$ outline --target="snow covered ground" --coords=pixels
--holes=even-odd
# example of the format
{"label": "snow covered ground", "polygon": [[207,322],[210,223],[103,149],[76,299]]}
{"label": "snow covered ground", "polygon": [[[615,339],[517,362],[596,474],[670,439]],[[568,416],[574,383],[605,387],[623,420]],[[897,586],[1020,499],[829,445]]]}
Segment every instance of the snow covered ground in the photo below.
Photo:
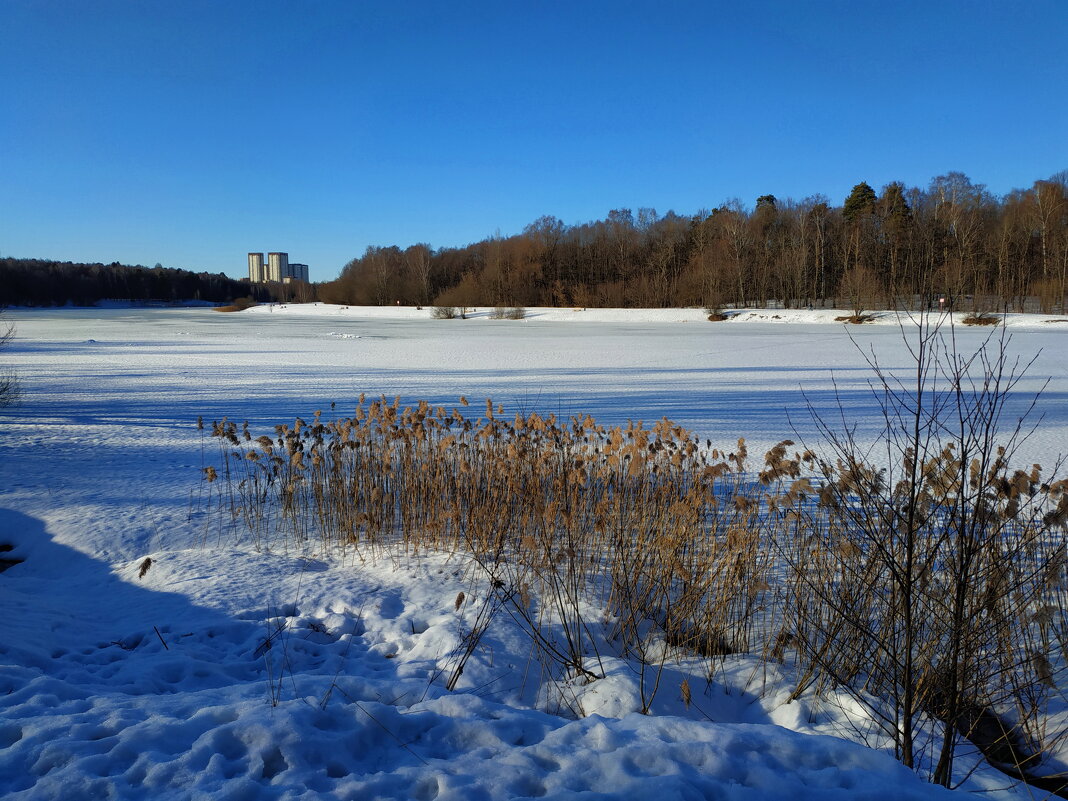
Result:
{"label": "snow covered ground", "polygon": [[[464,320],[432,320],[429,310],[314,306],[261,307],[234,315],[199,309],[8,310],[18,334],[0,358],[18,372],[24,391],[21,405],[0,412],[0,540],[20,562],[0,576],[0,796],[7,798],[700,798],[923,798],[944,795],[863,742],[880,743],[851,704],[786,703],[790,676],[755,671],[756,661],[738,657],[709,682],[697,661],[672,663],[649,716],[640,715],[634,665],[606,653],[604,680],[568,687],[569,700],[544,678],[528,640],[499,614],[452,691],[445,690],[467,632],[492,595],[468,564],[441,555],[258,553],[221,537],[216,523],[198,512],[202,466],[215,463],[218,445],[196,429],[196,418],[246,420],[257,434],[300,416],[350,413],[360,392],[453,406],[460,395],[502,403],[508,412],[590,413],[601,423],[669,418],[725,447],[744,435],[754,456],[783,438],[816,440],[807,403],[826,416],[840,416],[871,440],[880,428],[861,351],[872,350],[882,365],[905,374],[911,361],[897,323],[887,315],[866,326],[842,326],[831,311],[748,311],[725,323],[708,323],[700,310],[530,310],[525,321],[494,320],[481,308]],[[1021,411],[1048,380],[1036,411],[1044,417],[1020,457],[1050,466],[1068,447],[1068,368],[1062,354],[1068,319],[1008,316],[1009,354],[1036,359],[1010,405]],[[998,773],[980,768],[965,787],[996,797],[1030,797]],[[957,327],[960,350],[975,349],[990,330]],[[682,703],[681,680],[693,687],[691,704]]]}

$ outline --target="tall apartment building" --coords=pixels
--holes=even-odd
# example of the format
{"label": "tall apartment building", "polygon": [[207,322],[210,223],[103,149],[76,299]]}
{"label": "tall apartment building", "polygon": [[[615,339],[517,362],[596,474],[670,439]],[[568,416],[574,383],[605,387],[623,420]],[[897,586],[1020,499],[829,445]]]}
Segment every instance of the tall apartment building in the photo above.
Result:
{"label": "tall apartment building", "polygon": [[262,283],[266,280],[264,272],[264,259],[262,253],[255,253],[249,252],[248,258],[249,279],[251,283]]}
{"label": "tall apartment building", "polygon": [[289,262],[288,253],[282,252],[269,252],[265,263],[263,253],[251,252],[248,255],[249,279],[250,283],[288,283],[295,280],[309,282],[308,264]]}
{"label": "tall apartment building", "polygon": [[288,274],[288,269],[289,265],[287,253],[279,252],[271,252],[267,254],[267,272],[264,280],[271,282],[276,282],[280,283]]}

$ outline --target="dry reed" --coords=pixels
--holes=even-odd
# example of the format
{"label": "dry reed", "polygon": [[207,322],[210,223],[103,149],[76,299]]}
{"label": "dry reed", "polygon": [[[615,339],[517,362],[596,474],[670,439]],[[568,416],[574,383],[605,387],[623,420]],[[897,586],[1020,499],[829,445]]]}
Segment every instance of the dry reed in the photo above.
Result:
{"label": "dry reed", "polygon": [[[937,719],[964,737],[967,716],[993,710],[1034,750],[1053,735],[1041,729],[1039,713],[1066,660],[1046,655],[1065,650],[1065,547],[1052,533],[1068,519],[1068,482],[1042,481],[1038,469],[1011,472],[1005,457],[968,463],[960,449],[903,450],[901,468],[912,480],[887,484],[884,472],[858,458],[855,443],[845,442],[833,460],[780,443],[752,470],[743,439],[731,452],[717,450],[665,418],[648,429],[641,422],[607,428],[582,415],[565,420],[534,413],[509,417],[489,400],[475,420],[456,408],[362,398],[351,416],[325,422],[320,412],[257,437],[228,419],[211,425],[223,446],[221,467],[203,470],[230,528],[261,549],[345,548],[372,554],[391,548],[465,553],[484,568],[496,599],[486,610],[504,609],[531,637],[545,666],[559,677],[601,677],[599,648],[607,644],[639,664],[642,711],[649,712],[671,653],[704,654],[710,679],[727,654],[742,652],[796,665],[799,694],[845,689],[882,702],[868,706],[909,765],[914,755],[901,753],[901,720]],[[453,688],[490,619],[479,615],[447,683]],[[956,654],[953,676],[946,675],[946,648]],[[590,620],[591,609],[605,609],[604,622]],[[693,700],[688,682],[680,690],[687,706]]]}

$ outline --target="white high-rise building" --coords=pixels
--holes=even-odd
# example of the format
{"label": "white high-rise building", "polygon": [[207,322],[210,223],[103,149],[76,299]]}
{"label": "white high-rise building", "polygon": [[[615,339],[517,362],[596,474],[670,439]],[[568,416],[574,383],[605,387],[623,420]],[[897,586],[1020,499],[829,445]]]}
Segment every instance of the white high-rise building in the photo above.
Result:
{"label": "white high-rise building", "polygon": [[309,282],[309,270],[307,264],[297,263],[290,263],[286,252],[269,252],[265,263],[263,253],[256,253],[250,252],[248,256],[249,278],[250,283],[265,283],[269,282],[284,283],[295,281]]}
{"label": "white high-rise building", "polygon": [[289,273],[289,269],[288,254],[283,252],[269,252],[268,256],[266,281],[280,283]]}
{"label": "white high-rise building", "polygon": [[249,281],[252,283],[263,283],[266,279],[264,271],[264,258],[263,253],[257,253],[249,252],[248,257]]}

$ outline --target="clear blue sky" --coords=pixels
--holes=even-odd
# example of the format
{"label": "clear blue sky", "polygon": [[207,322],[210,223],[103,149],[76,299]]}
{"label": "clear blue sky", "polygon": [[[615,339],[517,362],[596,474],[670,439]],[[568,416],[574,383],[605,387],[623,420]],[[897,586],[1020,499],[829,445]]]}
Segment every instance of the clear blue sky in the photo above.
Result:
{"label": "clear blue sky", "polygon": [[540,215],[553,214],[570,224],[601,218],[611,209],[647,207],[690,214],[736,196],[749,206],[764,192],[795,199],[821,192],[837,204],[862,179],[879,189],[893,179],[925,187],[933,176],[957,169],[1000,194],[1068,168],[1068,3],[1064,0],[851,2],[383,2],[175,0],[0,0],[0,256],[152,264],[245,275],[247,251],[282,250],[310,265],[312,280],[328,280],[370,244],[451,246],[518,231]]}

